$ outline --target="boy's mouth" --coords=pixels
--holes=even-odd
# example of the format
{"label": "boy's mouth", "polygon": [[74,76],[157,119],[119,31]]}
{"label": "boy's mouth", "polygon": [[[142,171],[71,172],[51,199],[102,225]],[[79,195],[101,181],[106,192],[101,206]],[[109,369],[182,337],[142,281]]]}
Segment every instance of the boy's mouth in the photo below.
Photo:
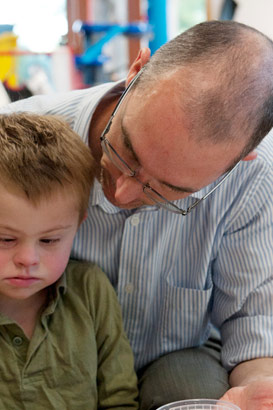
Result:
{"label": "boy's mouth", "polygon": [[39,279],[34,277],[26,276],[14,276],[16,277],[11,277],[6,279],[7,282],[14,286],[21,287],[27,287],[38,281],[39,281]]}

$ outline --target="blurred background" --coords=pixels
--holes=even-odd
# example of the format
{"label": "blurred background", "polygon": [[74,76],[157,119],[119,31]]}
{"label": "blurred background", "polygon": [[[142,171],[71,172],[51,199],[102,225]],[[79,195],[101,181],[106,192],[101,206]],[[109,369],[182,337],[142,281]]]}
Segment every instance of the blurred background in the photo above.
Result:
{"label": "blurred background", "polygon": [[129,67],[136,57],[140,47],[148,46],[153,54],[164,43],[181,32],[202,21],[214,19],[231,19],[251,25],[273,38],[273,26],[271,20],[273,13],[273,0],[107,0],[0,0],[0,105],[36,94],[49,94],[55,92],[65,92],[73,89],[84,88],[103,82],[117,80],[125,77]]}

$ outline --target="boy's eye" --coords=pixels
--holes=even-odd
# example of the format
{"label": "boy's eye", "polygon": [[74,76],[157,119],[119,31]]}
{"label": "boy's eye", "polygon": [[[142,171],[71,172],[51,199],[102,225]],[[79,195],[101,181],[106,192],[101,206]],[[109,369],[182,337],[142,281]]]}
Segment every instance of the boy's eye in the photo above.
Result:
{"label": "boy's eye", "polygon": [[58,238],[43,238],[45,239],[41,239],[40,242],[42,242],[42,243],[47,245],[51,245],[55,244],[61,240]]}
{"label": "boy's eye", "polygon": [[4,248],[7,247],[11,246],[17,241],[13,238],[0,237],[0,247]]}

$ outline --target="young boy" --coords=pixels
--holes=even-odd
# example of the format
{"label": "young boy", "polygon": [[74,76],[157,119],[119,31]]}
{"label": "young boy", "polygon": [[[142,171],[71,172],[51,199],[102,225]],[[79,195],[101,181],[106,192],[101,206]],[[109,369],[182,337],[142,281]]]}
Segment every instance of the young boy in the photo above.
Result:
{"label": "young boy", "polygon": [[0,372],[1,376],[0,391],[0,409],[56,409],[60,410],[137,409],[137,380],[133,368],[133,356],[122,326],[121,315],[115,292],[104,274],[98,267],[84,262],[68,261],[74,236],[81,222],[87,217],[86,211],[94,173],[94,163],[88,148],[64,122],[56,117],[23,113],[19,114],[0,115],[0,339]]}

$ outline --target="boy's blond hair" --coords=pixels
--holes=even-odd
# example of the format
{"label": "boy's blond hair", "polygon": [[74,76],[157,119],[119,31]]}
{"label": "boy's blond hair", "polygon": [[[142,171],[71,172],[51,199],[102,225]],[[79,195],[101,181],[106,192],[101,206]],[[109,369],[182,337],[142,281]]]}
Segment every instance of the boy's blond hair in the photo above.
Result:
{"label": "boy's blond hair", "polygon": [[94,179],[94,160],[89,149],[64,120],[59,117],[50,115],[40,115],[29,113],[12,113],[0,115],[0,183],[7,187],[18,189],[34,204],[38,204],[41,199],[49,196],[58,189],[71,189],[71,194],[75,196],[79,204],[80,217],[82,217],[87,209],[90,190]]}

